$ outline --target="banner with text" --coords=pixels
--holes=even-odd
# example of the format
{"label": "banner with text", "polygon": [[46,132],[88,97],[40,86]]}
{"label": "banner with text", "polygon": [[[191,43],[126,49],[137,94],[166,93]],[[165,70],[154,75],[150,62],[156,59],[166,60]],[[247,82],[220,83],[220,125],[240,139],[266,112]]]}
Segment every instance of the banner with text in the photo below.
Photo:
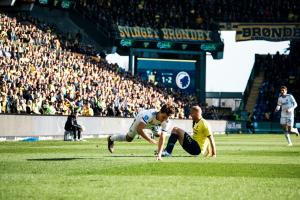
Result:
{"label": "banner with text", "polygon": [[300,23],[296,23],[292,24],[241,24],[237,25],[236,32],[236,41],[258,40],[276,41],[295,40],[300,40]]}
{"label": "banner with text", "polygon": [[211,35],[211,31],[202,30],[188,29],[168,29],[170,28],[155,29],[148,27],[134,27],[122,26],[118,26],[118,35],[119,39],[126,39],[147,40],[166,40],[178,42],[191,42],[206,41],[210,41],[212,40]]}

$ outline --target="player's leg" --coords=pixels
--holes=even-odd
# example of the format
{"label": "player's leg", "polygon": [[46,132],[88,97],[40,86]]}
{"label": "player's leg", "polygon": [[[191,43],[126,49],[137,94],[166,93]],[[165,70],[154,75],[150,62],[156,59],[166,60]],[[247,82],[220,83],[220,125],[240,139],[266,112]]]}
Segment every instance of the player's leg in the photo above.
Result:
{"label": "player's leg", "polygon": [[285,137],[288,143],[288,146],[292,146],[292,142],[290,136],[291,127],[287,125],[285,127]]}
{"label": "player's leg", "polygon": [[292,117],[294,116],[290,117],[290,123],[288,124],[290,127],[290,134],[296,134],[294,135],[299,136],[299,133],[297,128],[294,128],[294,117]]}
{"label": "player's leg", "polygon": [[164,154],[172,154],[173,149],[177,141],[178,140],[179,140],[181,145],[182,145],[185,131],[179,128],[175,127],[174,127],[171,132],[171,134],[168,140],[167,146],[166,147],[164,151]]}
{"label": "player's leg", "polygon": [[194,140],[192,138],[188,133],[185,133],[184,136],[182,144],[183,149],[190,154],[195,156],[200,154],[201,152],[201,150],[199,144]]}
{"label": "player's leg", "polygon": [[117,141],[122,141],[120,142],[124,141],[131,142],[137,134],[137,132],[136,132],[131,131],[126,134],[119,134],[110,136],[107,138],[108,142],[108,149],[112,154],[114,150],[114,142]]}
{"label": "player's leg", "polygon": [[115,141],[125,141],[130,142],[134,139],[137,134],[138,133],[134,131],[130,131],[126,134],[118,134],[110,136],[109,137],[110,140],[114,142]]}
{"label": "player's leg", "polygon": [[291,127],[291,132],[289,133],[294,134],[297,136],[299,136],[299,132],[297,128]]}
{"label": "player's leg", "polygon": [[166,155],[171,155],[174,147],[177,141],[178,140],[180,144],[186,152],[187,151],[189,154],[194,155],[199,155],[201,152],[199,144],[191,138],[191,136],[181,129],[176,127],[174,127],[172,131],[171,135],[168,141],[167,148],[166,146],[164,153],[165,151]]}
{"label": "player's leg", "polygon": [[287,120],[287,125],[286,123],[287,127],[287,132],[289,140],[289,141],[288,145],[291,146],[292,146],[292,142],[290,136],[294,121],[294,118],[292,117],[288,117]]}
{"label": "player's leg", "polygon": [[136,133],[135,129],[137,125],[137,120],[135,119],[130,127],[129,132],[126,134],[119,134],[110,136],[107,138],[108,144],[108,149],[112,154],[114,150],[114,142],[117,141],[123,142],[124,141],[130,142],[134,139],[137,134],[137,131]]}
{"label": "player's leg", "polygon": [[290,126],[290,132],[289,130],[290,134],[296,134],[296,136],[299,136],[299,133],[297,128],[294,128],[294,117],[291,117],[289,121],[288,122],[289,128]]}
{"label": "player's leg", "polygon": [[287,125],[285,124],[286,125],[282,125],[283,131],[284,131],[284,135],[287,141],[289,146],[293,145],[292,144],[289,132],[289,129]]}
{"label": "player's leg", "polygon": [[289,146],[293,145],[292,144],[290,137],[289,131],[290,131],[288,124],[288,118],[284,117],[283,116],[280,120],[281,125],[284,132],[284,135],[287,141]]}

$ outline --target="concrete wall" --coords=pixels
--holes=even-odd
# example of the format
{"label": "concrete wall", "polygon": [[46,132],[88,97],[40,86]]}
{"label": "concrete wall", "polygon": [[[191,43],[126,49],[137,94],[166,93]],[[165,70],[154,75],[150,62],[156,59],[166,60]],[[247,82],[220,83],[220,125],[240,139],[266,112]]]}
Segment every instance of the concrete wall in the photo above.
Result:
{"label": "concrete wall", "polygon": [[[34,137],[53,136],[55,137],[59,136],[63,136],[64,132],[64,125],[66,121],[67,117],[65,116],[45,116],[23,115],[0,115],[0,137]],[[133,121],[133,118],[122,118],[100,117],[79,117],[78,123],[84,126],[85,130],[83,133],[84,136],[92,135],[97,136],[113,134],[120,133],[126,133],[130,126]],[[192,132],[192,120],[171,120],[171,127],[177,126],[187,131],[188,132]],[[225,132],[226,128],[227,121],[220,120],[216,121],[212,120],[208,120],[212,126],[213,132],[217,132],[221,133]]]}

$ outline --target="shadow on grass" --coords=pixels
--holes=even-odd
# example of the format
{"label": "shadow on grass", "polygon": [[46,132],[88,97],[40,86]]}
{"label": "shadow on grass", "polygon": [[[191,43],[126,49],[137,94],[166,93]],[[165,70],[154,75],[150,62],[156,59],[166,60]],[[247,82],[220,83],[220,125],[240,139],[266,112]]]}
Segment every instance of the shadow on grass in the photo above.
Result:
{"label": "shadow on grass", "polygon": [[[44,158],[28,159],[25,160],[29,161],[71,161],[75,160],[92,159],[99,159],[101,158],[85,157],[66,157],[64,158]],[[152,155],[109,155],[107,156],[103,156],[101,157],[112,158],[152,158],[156,156]],[[185,157],[193,157],[195,156],[191,156],[185,155],[187,156],[183,155],[185,156],[171,156],[176,158]]]}
{"label": "shadow on grass", "polygon": [[[111,155],[109,156],[102,156],[104,157],[119,158],[152,158],[156,156],[152,155]],[[196,157],[194,156],[184,155],[182,156],[170,156],[173,157],[177,158],[190,157]]]}
{"label": "shadow on grass", "polygon": [[89,159],[96,159],[94,158],[78,158],[74,157],[76,158],[45,158],[31,159],[27,159],[27,161],[69,161],[74,160]]}

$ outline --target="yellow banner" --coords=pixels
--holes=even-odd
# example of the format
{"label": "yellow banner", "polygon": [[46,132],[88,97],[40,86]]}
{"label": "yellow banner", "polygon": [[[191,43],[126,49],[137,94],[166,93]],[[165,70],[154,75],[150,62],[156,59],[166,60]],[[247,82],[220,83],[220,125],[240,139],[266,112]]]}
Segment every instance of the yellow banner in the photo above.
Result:
{"label": "yellow banner", "polygon": [[258,40],[276,41],[293,40],[299,40],[300,38],[300,23],[297,23],[293,24],[239,24],[236,29],[236,41]]}
{"label": "yellow banner", "polygon": [[118,26],[119,36],[120,39],[124,39],[149,40],[167,40],[179,42],[184,42],[189,41],[193,42],[202,41],[211,41],[211,33],[212,32],[203,30],[187,29],[169,29],[165,28],[161,29],[153,29],[149,27],[134,27],[122,26]]}

